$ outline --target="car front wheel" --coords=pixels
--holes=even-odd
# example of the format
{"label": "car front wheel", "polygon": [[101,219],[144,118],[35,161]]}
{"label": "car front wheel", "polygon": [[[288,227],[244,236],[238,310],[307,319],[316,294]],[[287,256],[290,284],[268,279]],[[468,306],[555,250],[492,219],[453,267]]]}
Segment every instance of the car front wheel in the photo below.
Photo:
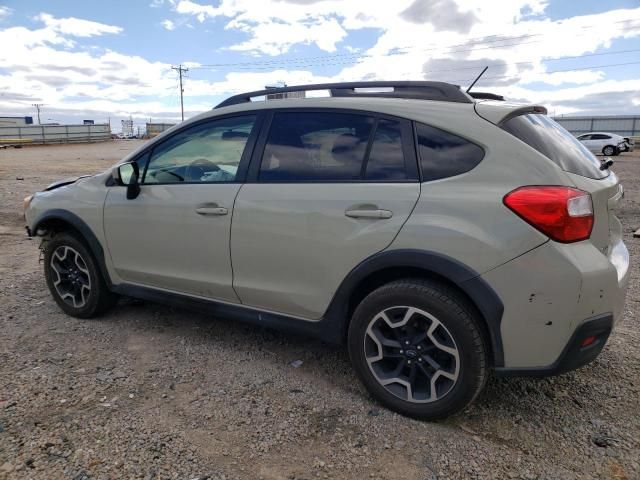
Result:
{"label": "car front wheel", "polygon": [[90,318],[100,315],[117,303],[118,297],[109,290],[99,270],[93,255],[81,240],[69,233],[59,233],[46,242],[44,253],[44,268],[46,283],[55,301],[62,310],[69,315],[80,318]]}
{"label": "car front wheel", "polygon": [[487,349],[479,325],[477,315],[466,299],[455,290],[437,282],[416,279],[397,281],[384,285],[368,295],[356,309],[349,327],[348,344],[351,360],[358,375],[370,393],[385,406],[402,414],[418,418],[432,420],[446,417],[459,411],[472,402],[484,386],[488,373]]}

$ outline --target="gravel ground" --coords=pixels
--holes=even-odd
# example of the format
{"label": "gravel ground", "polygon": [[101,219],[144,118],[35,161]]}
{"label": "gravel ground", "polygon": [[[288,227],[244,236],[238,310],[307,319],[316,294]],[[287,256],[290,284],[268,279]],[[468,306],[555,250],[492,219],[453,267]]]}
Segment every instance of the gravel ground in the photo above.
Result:
{"label": "gravel ground", "polygon": [[[385,479],[480,478],[593,478],[640,479],[640,337],[637,320],[639,271],[633,267],[625,315],[598,361],[578,371],[551,379],[491,379],[484,393],[468,410],[444,422],[428,423],[407,419],[377,406],[357,382],[344,351],[314,341],[157,305],[127,300],[100,320],[84,321],[64,316],[52,301],[44,283],[36,242],[25,237],[21,215],[21,198],[59,178],[103,170],[139,143],[135,141],[118,141],[101,144],[0,149],[0,478],[67,479],[157,478],[200,479],[258,479],[369,478]],[[640,227],[640,155],[619,157],[614,168],[625,184],[626,196],[619,213],[634,266],[640,254],[639,240],[631,238],[633,229]]]}

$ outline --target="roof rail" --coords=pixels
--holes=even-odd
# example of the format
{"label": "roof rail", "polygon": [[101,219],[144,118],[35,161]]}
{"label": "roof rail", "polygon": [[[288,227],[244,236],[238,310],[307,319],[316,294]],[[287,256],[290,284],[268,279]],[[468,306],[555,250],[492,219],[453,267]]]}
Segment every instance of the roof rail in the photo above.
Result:
{"label": "roof rail", "polygon": [[495,100],[499,101],[503,101],[505,100],[504,96],[487,92],[468,92],[468,93],[472,98],[476,99]]}
{"label": "roof rail", "polygon": [[[372,97],[399,98],[442,101],[462,103],[473,103],[473,99],[456,85],[443,82],[429,81],[363,81],[359,82],[352,82],[317,84],[272,88],[235,95],[218,104],[215,108],[251,102],[251,98],[273,94],[306,91],[329,90],[332,97]],[[393,88],[391,91],[358,91],[355,89],[380,89],[382,88]]]}

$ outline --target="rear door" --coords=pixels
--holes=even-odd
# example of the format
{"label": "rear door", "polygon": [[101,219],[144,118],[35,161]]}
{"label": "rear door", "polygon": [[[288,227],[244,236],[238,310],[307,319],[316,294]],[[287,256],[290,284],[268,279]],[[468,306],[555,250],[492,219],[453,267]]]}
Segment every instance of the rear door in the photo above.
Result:
{"label": "rear door", "polygon": [[608,135],[602,134],[593,134],[591,137],[591,146],[590,150],[595,153],[602,154],[605,146],[610,145],[616,146],[618,142]]}
{"label": "rear door", "polygon": [[126,282],[161,288],[184,293],[238,303],[238,298],[233,290],[229,240],[233,203],[243,181],[257,133],[259,115],[244,114],[225,118],[209,120],[183,129],[155,146],[140,159],[139,166],[143,175],[139,197],[131,200],[126,198],[126,187],[111,186],[106,199],[104,210],[104,223],[108,249],[114,266],[119,276]]}
{"label": "rear door", "polygon": [[411,124],[406,120],[343,110],[304,110],[291,109],[273,112],[257,146],[247,181],[236,198],[231,236],[231,247],[235,290],[244,304],[276,312],[313,319],[321,317],[338,287],[349,271],[366,258],[384,249],[391,243],[410,214],[420,194],[420,186]]}

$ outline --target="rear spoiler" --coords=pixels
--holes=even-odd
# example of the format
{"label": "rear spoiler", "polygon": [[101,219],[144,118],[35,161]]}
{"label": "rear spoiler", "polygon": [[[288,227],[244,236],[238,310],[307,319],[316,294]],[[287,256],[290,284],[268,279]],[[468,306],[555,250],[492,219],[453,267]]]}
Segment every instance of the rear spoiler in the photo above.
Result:
{"label": "rear spoiler", "polygon": [[544,106],[536,105],[511,104],[506,102],[492,101],[482,101],[474,103],[474,109],[478,115],[488,121],[497,125],[501,125],[512,118],[522,115],[531,113],[540,114],[547,114],[547,110]]}

